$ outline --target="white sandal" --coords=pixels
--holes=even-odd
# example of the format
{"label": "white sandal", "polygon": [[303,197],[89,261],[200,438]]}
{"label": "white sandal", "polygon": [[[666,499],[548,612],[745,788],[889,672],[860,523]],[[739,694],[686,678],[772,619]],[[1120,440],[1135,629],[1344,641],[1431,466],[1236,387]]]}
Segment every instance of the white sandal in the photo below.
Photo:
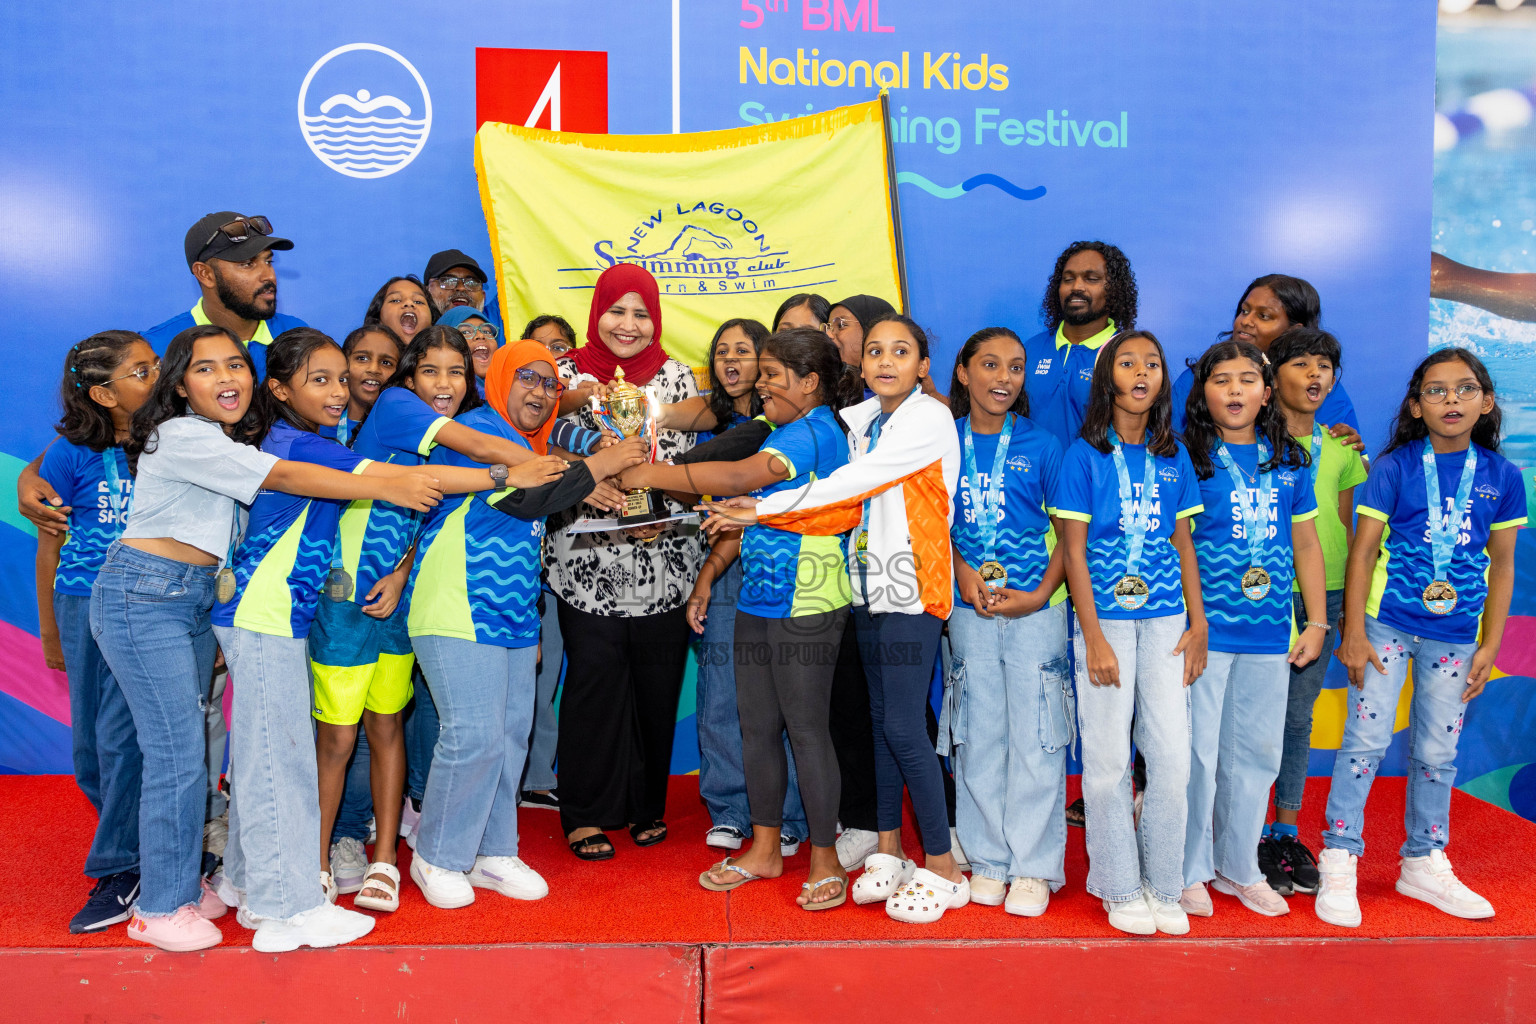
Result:
{"label": "white sandal", "polygon": [[[394,865],[381,862],[374,862],[368,866],[362,889],[354,899],[354,907],[383,912],[392,912],[398,909],[399,903],[398,891],[400,879],[398,868]],[[388,896],[366,896],[362,893],[369,889],[384,891]],[[372,877],[376,875],[383,875],[383,879]]]}
{"label": "white sandal", "polygon": [[914,872],[909,882],[894,893],[886,903],[887,913],[892,919],[909,923],[931,923],[940,920],[947,909],[959,909],[970,902],[970,886],[968,877],[955,882],[941,877],[925,868],[920,868]]}
{"label": "white sandal", "polygon": [[339,891],[331,872],[321,870],[320,875],[320,882],[323,892],[328,903],[333,904],[337,902]]}
{"label": "white sandal", "polygon": [[860,905],[885,901],[898,889],[912,878],[916,866],[914,861],[901,859],[894,856],[876,853],[865,859],[863,874],[852,884],[851,893],[855,903]]}

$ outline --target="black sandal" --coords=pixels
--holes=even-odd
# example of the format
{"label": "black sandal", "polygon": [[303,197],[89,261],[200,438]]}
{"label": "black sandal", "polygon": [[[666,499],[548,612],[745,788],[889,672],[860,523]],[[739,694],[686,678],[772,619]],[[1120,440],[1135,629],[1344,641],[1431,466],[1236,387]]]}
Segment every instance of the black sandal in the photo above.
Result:
{"label": "black sandal", "polygon": [[1081,797],[1065,808],[1065,819],[1068,826],[1080,828],[1085,828],[1085,811],[1083,799]]}
{"label": "black sandal", "polygon": [[[615,849],[611,841],[605,833],[599,832],[578,840],[570,841],[568,844],[573,854],[584,861],[601,861],[611,859],[615,856]],[[607,850],[595,849],[602,846],[607,846]]]}
{"label": "black sandal", "polygon": [[[665,822],[659,819],[648,823],[631,825],[628,830],[635,844],[640,847],[646,847],[658,844],[667,838],[667,827]],[[658,834],[643,840],[640,837],[642,833],[657,829],[661,830]]]}

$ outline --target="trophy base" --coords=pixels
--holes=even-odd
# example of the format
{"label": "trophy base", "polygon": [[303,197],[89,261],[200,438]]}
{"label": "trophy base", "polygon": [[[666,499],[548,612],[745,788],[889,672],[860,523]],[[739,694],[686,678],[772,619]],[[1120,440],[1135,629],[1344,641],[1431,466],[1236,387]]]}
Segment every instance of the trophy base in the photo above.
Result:
{"label": "trophy base", "polygon": [[621,527],[635,526],[653,522],[665,516],[665,509],[659,494],[650,488],[625,492],[624,503],[617,520]]}

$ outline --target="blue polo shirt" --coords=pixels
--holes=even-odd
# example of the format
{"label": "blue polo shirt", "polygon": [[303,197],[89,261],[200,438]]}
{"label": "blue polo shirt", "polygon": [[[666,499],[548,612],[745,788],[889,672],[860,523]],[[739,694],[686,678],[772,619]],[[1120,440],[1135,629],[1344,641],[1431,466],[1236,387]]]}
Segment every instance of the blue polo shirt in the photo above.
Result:
{"label": "blue polo shirt", "polygon": [[[1316,422],[1330,427],[1345,422],[1358,432],[1360,428],[1358,416],[1350,399],[1342,384],[1336,383],[1332,390],[1327,394],[1315,414]],[[1183,434],[1186,422],[1186,404],[1193,385],[1193,370],[1187,367],[1176,379],[1171,390],[1173,427],[1176,433]]]}
{"label": "blue polo shirt", "polygon": [[[308,325],[298,318],[278,313],[269,320],[258,322],[256,333],[246,344],[252,363],[253,375],[258,382],[265,376],[267,348],[275,337],[287,330]],[[171,340],[182,331],[194,326],[206,325],[211,322],[204,313],[201,297],[188,312],[179,314],[143,332],[143,336],[157,355],[163,355]]]}
{"label": "blue polo shirt", "polygon": [[[1056,541],[1047,510],[1054,507],[1064,450],[1055,436],[1029,419],[1015,416],[1001,483],[999,514],[993,556],[1008,573],[1007,589],[1031,591],[1040,586]],[[971,490],[970,468],[962,459],[962,473],[953,497],[952,542],[972,569],[978,569],[986,559]],[[991,484],[990,478],[1001,434],[977,434],[972,438],[975,455],[976,485],[985,503]],[[955,422],[964,453],[964,438],[969,416]],[[1065,588],[1052,596],[1052,605],[1065,599]]]}
{"label": "blue polo shirt", "polygon": [[[1293,613],[1294,552],[1290,524],[1316,518],[1318,511],[1308,468],[1284,466],[1272,470],[1270,505],[1265,512],[1265,535],[1257,564],[1251,555],[1245,524],[1230,472],[1213,451],[1214,475],[1198,482],[1204,510],[1191,521],[1202,586],[1202,594],[1209,630],[1209,650],[1231,653],[1282,654],[1289,652]],[[1248,504],[1258,500],[1258,445],[1228,444],[1227,448],[1247,485]],[[1244,595],[1241,585],[1243,575],[1256,564],[1270,575],[1271,585],[1265,596],[1255,602]]]}
{"label": "blue polo shirt", "polygon": [[1093,368],[1099,350],[1117,331],[1112,319],[1103,330],[1081,343],[1073,344],[1066,339],[1061,326],[1036,335],[1025,342],[1027,366],[1025,384],[1028,395],[1032,421],[1056,437],[1064,452],[1077,440],[1089,399]]}
{"label": "blue polo shirt", "polygon": [[[61,437],[48,448],[43,457],[39,472],[71,510],[67,537],[60,551],[54,586],[56,592],[88,597],[108,549],[123,531],[131,498],[133,480],[122,447],[114,445],[101,452],[70,442]],[[113,494],[106,463],[109,459],[115,467],[119,494]]]}

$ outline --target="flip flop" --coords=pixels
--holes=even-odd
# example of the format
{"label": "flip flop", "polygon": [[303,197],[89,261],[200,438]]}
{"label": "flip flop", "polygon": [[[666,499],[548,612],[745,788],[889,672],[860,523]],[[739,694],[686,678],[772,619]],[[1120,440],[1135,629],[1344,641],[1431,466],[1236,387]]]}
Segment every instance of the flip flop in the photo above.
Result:
{"label": "flip flop", "polygon": [[[699,877],[700,885],[709,891],[727,892],[748,882],[762,878],[733,863],[728,856],[718,864],[702,873]],[[717,870],[733,871],[741,876],[739,879],[725,883],[716,882],[710,876],[710,872]]]}
{"label": "flip flop", "polygon": [[[849,882],[846,876],[841,875],[828,877],[814,882],[807,882],[802,884],[802,888],[807,894],[807,902],[801,905],[801,909],[807,911],[818,911],[831,909],[841,905],[846,901]],[[821,886],[833,882],[841,883],[841,889],[838,895],[829,900],[819,902],[810,902],[810,896]]]}

